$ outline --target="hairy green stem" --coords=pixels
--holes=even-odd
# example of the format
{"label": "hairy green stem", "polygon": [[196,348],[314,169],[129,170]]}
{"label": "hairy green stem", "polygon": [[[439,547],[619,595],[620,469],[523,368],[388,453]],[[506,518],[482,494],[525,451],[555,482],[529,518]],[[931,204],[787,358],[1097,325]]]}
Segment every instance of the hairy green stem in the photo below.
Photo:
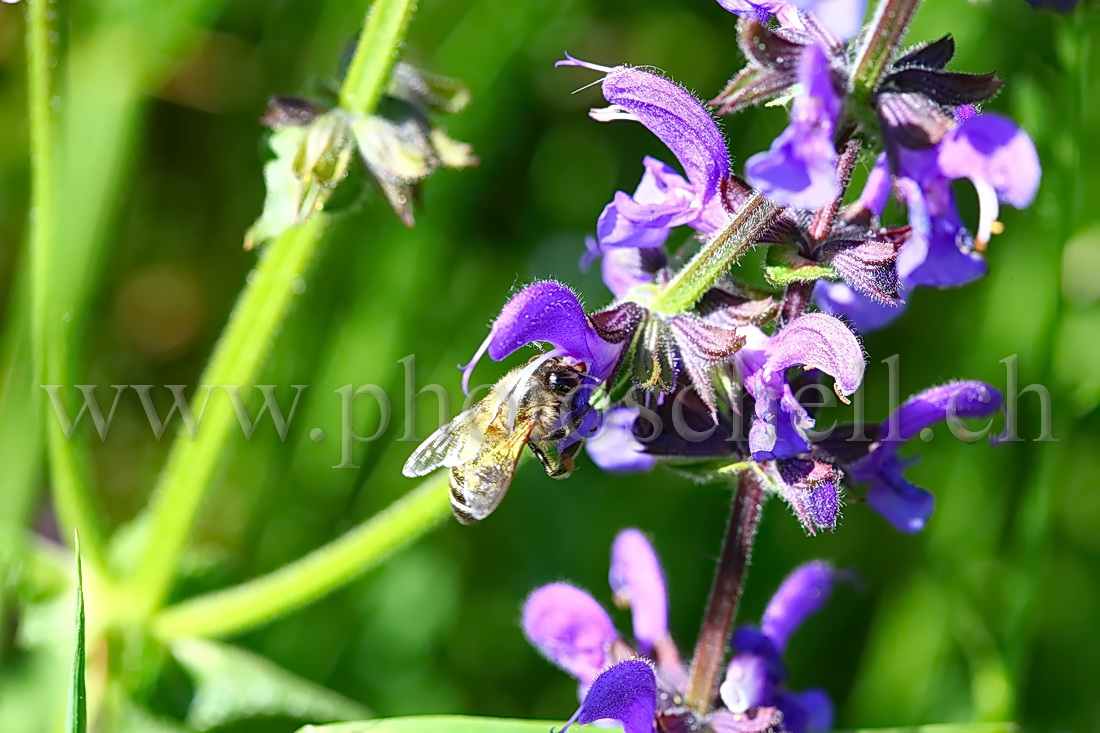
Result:
{"label": "hairy green stem", "polygon": [[348,112],[362,114],[374,110],[388,83],[390,70],[398,57],[401,44],[416,7],[416,0],[375,0],[368,14],[354,54],[347,70],[340,93],[340,106]]}
{"label": "hairy green stem", "polygon": [[723,277],[744,253],[754,245],[765,228],[775,221],[781,209],[760,194],[754,192],[724,229],[716,234],[676,275],[654,299],[650,304],[651,309],[659,313],[672,315],[687,311],[695,305],[707,290]]}
{"label": "hairy green stem", "polygon": [[[235,413],[225,401],[211,401],[198,440],[192,441],[185,431],[177,434],[140,530],[142,534],[142,553],[129,581],[128,595],[134,605],[126,611],[144,619],[162,606],[170,588],[180,556],[235,421]],[[326,218],[318,215],[301,227],[292,228],[268,245],[251,281],[241,295],[200,383],[252,385],[293,298],[293,282],[306,271],[319,245]],[[386,86],[389,73],[415,4],[412,0],[376,0],[367,18],[352,62],[339,94],[348,111],[365,113],[373,109]]]}
{"label": "hairy green stem", "polygon": [[[173,443],[148,509],[147,525],[142,526],[144,548],[130,582],[139,607],[130,610],[142,618],[161,606],[169,588],[178,560],[213,474],[223,454],[230,433],[237,425],[236,414],[229,401],[211,399],[195,441],[185,430],[179,431]],[[290,229],[271,243],[242,293],[199,384],[218,385],[249,385],[254,382],[265,360],[271,343],[294,297],[293,285],[307,269],[316,251],[327,219],[317,215],[304,226]]]}
{"label": "hairy green stem", "polygon": [[[31,296],[31,328],[33,348],[34,378],[38,384],[63,384],[68,383],[66,363],[66,332],[74,314],[66,312],[67,294],[58,292],[54,269],[63,256],[58,250],[56,165],[54,151],[57,138],[51,107],[52,87],[49,0],[29,0],[27,5],[28,109],[31,155],[31,211],[28,254],[30,261]],[[48,457],[55,510],[64,536],[79,528],[85,539],[84,555],[89,565],[98,572],[103,566],[103,532],[75,446],[57,421],[47,421]]]}
{"label": "hairy green stem", "polygon": [[163,640],[186,636],[222,637],[242,632],[316,600],[375,567],[391,554],[429,531],[450,516],[450,498],[447,489],[449,471],[439,471],[386,509],[335,540],[292,563],[269,574],[232,588],[191,599],[166,609],[154,619],[153,632]]}
{"label": "hairy green stem", "polygon": [[691,672],[684,698],[687,705],[700,713],[706,713],[714,700],[719,671],[726,653],[749,563],[761,512],[764,495],[764,485],[760,477],[751,469],[740,473],[716,574],[711,588],[701,629],[693,657]]}
{"label": "hairy green stem", "polygon": [[868,29],[856,54],[853,77],[854,88],[853,92],[862,99],[869,100],[887,66],[892,60],[921,0],[880,0]]}

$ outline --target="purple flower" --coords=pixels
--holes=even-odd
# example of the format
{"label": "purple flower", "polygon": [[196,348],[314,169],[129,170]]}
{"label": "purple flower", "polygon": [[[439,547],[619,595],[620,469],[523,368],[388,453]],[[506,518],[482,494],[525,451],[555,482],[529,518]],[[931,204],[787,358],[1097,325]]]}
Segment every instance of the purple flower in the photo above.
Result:
{"label": "purple flower", "polygon": [[866,497],[869,505],[901,531],[913,533],[923,529],[934,508],[934,497],[929,492],[910,483],[904,478],[904,470],[917,459],[904,460],[897,454],[901,445],[937,422],[947,420],[955,429],[957,418],[986,417],[998,411],[1002,404],[1002,395],[989,385],[974,381],[961,381],[928,389],[912,397],[879,426],[880,437],[867,454],[846,467],[851,480],[871,484]]}
{"label": "purple flower", "polygon": [[854,289],[845,282],[835,282],[820,281],[815,285],[814,296],[815,303],[823,312],[838,317],[842,317],[851,324],[855,331],[863,333],[880,328],[894,321],[905,311],[901,305],[885,305]]}
{"label": "purple flower", "polygon": [[656,464],[656,457],[645,452],[644,446],[634,434],[633,427],[638,417],[638,409],[628,407],[615,407],[605,413],[602,426],[595,435],[587,440],[585,448],[588,455],[601,469],[614,472],[634,472],[651,470]]}
{"label": "purple flower", "polygon": [[791,4],[806,12],[811,13],[839,40],[844,41],[854,37],[862,27],[865,10],[865,0],[791,0]]}
{"label": "purple flower", "polygon": [[591,116],[600,121],[633,120],[641,123],[665,143],[683,167],[686,178],[661,161],[648,157],[643,162],[645,172],[633,196],[619,190],[601,214],[597,224],[597,241],[602,254],[615,247],[652,248],[663,244],[672,228],[687,225],[700,232],[711,233],[721,229],[729,217],[722,203],[721,182],[730,176],[728,151],[717,125],[704,106],[684,88],[656,74],[627,66],[603,67],[569,58],[557,64],[579,66],[605,72],[601,87],[610,107],[592,111]]}
{"label": "purple flower", "polygon": [[630,659],[618,663],[599,675],[589,689],[579,709],[560,731],[564,733],[574,722],[586,724],[602,720],[612,720],[621,723],[624,733],[651,733],[654,729],[657,699],[657,680],[653,669],[647,662],[637,659]]}
{"label": "purple flower", "polygon": [[792,106],[790,124],[774,141],[769,151],[752,156],[746,163],[746,176],[749,182],[776,203],[814,210],[826,205],[840,194],[835,170],[836,154],[833,140],[835,124],[841,110],[841,102],[834,86],[828,58],[820,45],[809,45],[802,50],[798,71],[799,93]]}
{"label": "purple flower", "polygon": [[749,0],[717,0],[719,5],[737,16],[753,18],[762,23],[767,23],[774,14],[782,28],[803,29],[805,25],[798,11],[812,13],[840,42],[855,36],[861,27],[865,8],[865,0],[765,0],[761,2],[753,2]]}
{"label": "purple flower", "polygon": [[522,623],[526,639],[548,659],[578,679],[583,686],[591,685],[599,674],[608,664],[611,645],[618,637],[610,618],[597,601],[584,591],[564,583],[557,583],[538,588],[528,598],[524,606]]}
{"label": "purple flower", "polygon": [[998,213],[998,199],[1019,209],[1029,206],[1036,194],[1041,176],[1041,167],[1034,145],[1028,136],[1008,119],[994,114],[973,115],[961,121],[937,146],[937,164],[942,175],[948,179],[969,178],[974,185],[980,202],[979,226],[976,239],[980,244],[988,241]]}
{"label": "purple flower", "polygon": [[[1026,134],[1008,119],[993,114],[977,115],[968,104],[955,111],[960,124],[948,131],[935,147],[924,149],[897,148],[896,157],[899,174],[892,184],[907,207],[912,232],[897,256],[897,275],[904,291],[917,286],[944,288],[967,284],[984,276],[988,266],[979,252],[992,234],[1001,200],[1020,209],[1033,202],[1042,172],[1034,146]],[[898,316],[901,309],[880,304],[842,284],[820,284],[816,287],[815,300],[824,311],[849,318],[861,332],[884,326]],[[977,237],[972,237],[959,216],[950,181],[960,178],[970,178],[978,195],[980,210]],[[859,202],[876,217],[884,209],[890,188],[885,155],[880,157]]]}
{"label": "purple flower", "polygon": [[732,713],[744,713],[759,707],[777,707],[782,713],[783,729],[792,733],[831,729],[833,715],[831,703],[823,691],[813,690],[797,694],[782,689],[787,673],[782,661],[782,655],[792,634],[811,615],[820,610],[828,599],[838,574],[828,563],[816,561],[801,565],[786,578],[768,604],[759,627],[745,626],[738,629],[732,641],[737,653],[728,663],[726,676],[719,690],[723,702]]}
{"label": "purple flower", "polygon": [[[523,627],[526,638],[548,659],[576,677],[581,682],[582,706],[570,721],[585,723],[608,718],[620,721],[628,732],[648,733],[652,729],[657,701],[658,676],[649,663],[633,658],[634,653],[621,641],[605,611],[590,595],[570,585],[557,583],[538,588],[529,597],[523,609]],[[628,529],[619,533],[613,544],[609,581],[617,602],[628,605],[632,612],[635,638],[641,653],[657,658],[661,684],[679,684],[687,677],[667,633],[667,599],[663,572],[651,544],[639,530]]]}
{"label": "purple flower", "polygon": [[636,287],[654,282],[667,263],[667,259],[661,247],[639,248],[612,247],[605,249],[601,248],[596,239],[590,236],[586,240],[586,251],[579,264],[584,272],[596,258],[602,256],[601,273],[605,284],[617,299],[623,299]]}
{"label": "purple flower", "polygon": [[806,457],[782,459],[766,464],[764,469],[807,532],[812,536],[820,529],[832,531],[837,525],[841,507],[840,484],[841,474],[832,464]]}
{"label": "purple flower", "polygon": [[483,354],[487,353],[494,361],[500,361],[527,344],[538,342],[549,342],[554,348],[549,354],[568,357],[585,364],[588,372],[599,382],[607,379],[617,364],[626,343],[606,341],[593,326],[576,295],[567,286],[551,281],[543,281],[527,286],[508,301],[493,324],[487,337],[468,364],[464,366],[463,388],[467,395],[470,375]]}
{"label": "purple flower", "polygon": [[809,313],[794,319],[772,337],[767,337],[757,329],[745,328],[748,343],[737,355],[746,391],[756,400],[755,415],[749,435],[749,448],[754,459],[758,461],[779,458],[793,458],[808,451],[810,446],[804,432],[815,424],[813,420],[796,398],[786,379],[786,370],[794,366],[818,369],[834,377],[838,394],[851,395],[858,387],[863,377],[864,361],[862,349],[856,337],[840,320],[822,313]]}

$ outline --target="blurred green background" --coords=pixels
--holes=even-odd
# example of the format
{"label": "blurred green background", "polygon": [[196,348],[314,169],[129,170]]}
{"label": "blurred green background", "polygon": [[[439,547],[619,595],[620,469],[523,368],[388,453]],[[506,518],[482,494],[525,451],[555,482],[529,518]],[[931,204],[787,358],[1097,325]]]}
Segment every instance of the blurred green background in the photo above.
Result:
{"label": "blurred green background", "polygon": [[[1100,729],[1100,633],[1100,450],[1100,72],[1092,45],[1100,30],[1097,14],[1086,7],[1067,17],[1034,11],[1021,0],[927,0],[908,37],[912,43],[954,33],[959,50],[954,69],[999,72],[1008,85],[987,109],[1010,115],[1031,133],[1044,164],[1043,188],[1030,210],[1001,212],[1007,230],[989,246],[990,277],[958,292],[919,291],[895,326],[867,336],[866,416],[878,420],[886,412],[886,357],[900,353],[902,394],[958,376],[1006,384],[1005,358],[1018,355],[1019,384],[1049,389],[1054,442],[1039,442],[1040,397],[1030,392],[1020,399],[1021,443],[965,445],[942,435],[922,446],[912,477],[937,495],[937,511],[923,535],[902,536],[858,502],[847,509],[837,534],[809,539],[778,501],[765,514],[740,618],[754,621],[782,577],[801,560],[822,557],[859,572],[860,588],[840,587],[824,612],[807,623],[788,650],[793,687],[824,686],[837,702],[841,727],[1013,719],[1043,731]],[[594,123],[585,112],[602,101],[588,71],[552,68],[564,50],[593,63],[654,64],[706,99],[740,66],[732,18],[713,1],[422,1],[408,37],[404,60],[466,82],[473,94],[468,110],[443,122],[451,136],[474,144],[480,168],[437,173],[425,186],[415,229],[404,229],[374,191],[337,215],[261,375],[289,403],[292,384],[308,385],[285,443],[267,421],[250,441],[235,433],[192,540],[175,600],[233,584],[282,566],[375,513],[416,484],[399,473],[415,442],[402,440],[403,357],[415,353],[418,385],[442,383],[459,404],[459,372],[511,290],[536,278],[553,277],[575,284],[593,308],[609,300],[597,273],[576,271],[585,236],[615,188],[634,189],[644,155],[672,158],[640,125]],[[368,5],[364,0],[105,2],[55,6],[70,22],[59,36],[62,109],[70,115],[75,197],[66,211],[56,277],[88,288],[71,317],[81,340],[76,381],[91,384],[194,384],[257,257],[240,246],[263,201],[264,132],[258,122],[270,94],[308,94],[332,79]],[[575,685],[524,643],[517,619],[524,596],[538,584],[569,578],[609,603],[606,574],[610,541],[620,528],[637,525],[651,535],[669,576],[672,632],[686,654],[694,641],[726,515],[728,491],[663,474],[608,476],[583,459],[573,478],[559,484],[526,464],[497,515],[472,529],[453,522],[322,601],[230,640],[383,715],[440,712],[565,719],[575,707]],[[18,548],[28,526],[56,538],[40,434],[46,398],[30,384],[27,295],[21,288],[29,188],[22,6],[0,7],[0,275],[4,329],[0,426],[0,730],[46,731],[63,700],[70,596],[37,579]],[[170,441],[156,442],[133,392],[124,395],[107,441],[84,423],[77,434],[108,529],[118,528],[144,505]],[[311,442],[311,428],[340,433],[340,386],[378,383],[395,396],[394,424],[380,440],[355,446],[356,469],[341,469],[338,441]],[[785,125],[782,110],[755,109],[723,122],[737,170]],[[150,710],[163,720],[182,716],[196,688],[171,662],[160,680],[140,685]],[[230,730],[290,731],[299,720],[283,717],[230,724]],[[363,397],[354,411],[359,434],[374,432],[379,415]],[[439,419],[430,395],[417,403],[422,439]],[[477,378],[489,382],[507,367],[485,361]]]}

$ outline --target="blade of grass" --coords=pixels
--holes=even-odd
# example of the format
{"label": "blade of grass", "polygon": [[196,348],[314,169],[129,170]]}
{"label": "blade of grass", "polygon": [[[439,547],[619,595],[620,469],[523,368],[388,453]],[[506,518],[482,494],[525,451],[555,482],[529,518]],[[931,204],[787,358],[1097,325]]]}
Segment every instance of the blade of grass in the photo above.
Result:
{"label": "blade of grass", "polygon": [[[28,41],[28,113],[30,125],[32,210],[29,231],[29,250],[31,278],[31,325],[35,379],[41,384],[66,384],[66,321],[72,319],[72,313],[66,311],[67,295],[55,278],[56,265],[65,259],[58,250],[54,144],[56,140],[51,104],[52,94],[50,28],[50,6],[48,0],[29,0],[27,7]],[[60,526],[80,528],[85,533],[87,558],[95,568],[102,568],[103,533],[73,443],[67,441],[60,423],[50,422],[47,428],[52,489]]]}
{"label": "blade of grass", "polygon": [[85,681],[85,663],[86,659],[85,642],[85,615],[82,585],[82,573],[79,535],[74,532],[74,544],[76,560],[76,594],[74,619],[75,627],[75,645],[72,665],[66,727],[67,733],[86,733],[88,726]]}

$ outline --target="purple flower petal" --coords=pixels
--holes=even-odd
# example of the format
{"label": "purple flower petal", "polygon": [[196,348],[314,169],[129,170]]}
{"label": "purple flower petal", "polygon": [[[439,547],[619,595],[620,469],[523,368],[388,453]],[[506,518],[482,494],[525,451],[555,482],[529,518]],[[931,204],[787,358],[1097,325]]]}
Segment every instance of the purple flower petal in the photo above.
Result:
{"label": "purple flower petal", "polygon": [[769,733],[776,730],[781,720],[781,715],[776,707],[759,707],[745,713],[735,713],[721,709],[715,712],[708,718],[707,723],[715,733]]}
{"label": "purple flower petal", "polygon": [[782,692],[777,698],[778,706],[782,713],[784,729],[790,733],[809,733],[832,730],[834,717],[833,705],[824,690],[814,689],[799,693]]}
{"label": "purple flower petal", "polygon": [[728,664],[725,678],[719,688],[719,694],[723,703],[728,710],[734,713],[743,713],[749,710],[766,704],[771,696],[772,686],[769,676],[769,661],[762,656],[752,652],[742,652],[735,655]]}
{"label": "purple flower petal", "polygon": [[756,400],[756,412],[749,438],[750,448],[756,460],[792,456],[809,448],[803,436],[790,447],[797,450],[799,441],[805,447],[796,452],[776,450],[792,430],[797,434],[813,425],[812,419],[793,396],[785,378],[786,369],[797,365],[818,369],[834,377],[836,390],[844,396],[853,393],[862,381],[864,366],[863,352],[858,340],[848,327],[835,317],[820,313],[809,313],[794,319],[768,341],[765,348],[766,360],[758,368],[759,352],[755,356],[752,341],[743,349],[741,361],[745,387]]}
{"label": "purple flower petal", "polygon": [[538,588],[528,598],[524,606],[522,623],[526,639],[548,659],[579,679],[583,685],[591,685],[608,662],[608,648],[618,637],[610,618],[604,609],[586,592],[564,583],[556,583]]}
{"label": "purple flower petal", "polygon": [[788,3],[783,0],[764,0],[760,2],[752,2],[748,0],[717,0],[718,4],[728,11],[740,17],[754,18],[763,23],[767,23],[772,15],[787,7]]}
{"label": "purple flower petal", "polygon": [[819,308],[826,313],[835,316],[843,316],[860,334],[880,328],[892,322],[904,312],[904,305],[885,305],[875,301],[863,294],[855,291],[848,285],[842,282],[835,283],[820,281],[815,286],[814,299]]}
{"label": "purple flower petal", "polygon": [[870,173],[859,198],[859,203],[877,216],[881,216],[889,200],[893,185],[889,170],[888,160],[885,154],[880,154]]}
{"label": "purple flower petal", "polygon": [[790,0],[791,4],[801,10],[813,13],[829,31],[835,35],[838,40],[845,41],[855,36],[862,26],[865,12],[865,0]]}
{"label": "purple flower petal", "polygon": [[637,409],[626,407],[616,407],[606,412],[601,430],[586,442],[585,450],[596,465],[606,471],[630,473],[651,470],[656,464],[656,458],[646,453],[643,444],[638,441],[633,432],[633,426],[638,416]]}
{"label": "purple flower petal", "polygon": [[774,141],[769,151],[752,156],[746,163],[745,170],[748,181],[776,203],[807,209],[819,208],[831,202],[839,193],[835,167],[836,155],[833,139],[835,124],[840,112],[840,100],[833,85],[828,59],[820,46],[812,45],[804,48],[799,64],[800,91],[792,106],[790,124]]}
{"label": "purple flower petal", "polygon": [[653,548],[642,532],[636,529],[626,529],[618,534],[612,546],[609,582],[618,604],[628,603],[631,609],[635,639],[643,647],[639,650],[645,655],[660,641],[668,635],[667,618],[667,599],[665,581],[659,561]]}
{"label": "purple flower petal", "polygon": [[464,367],[463,388],[467,388],[469,377],[481,356],[485,351],[494,361],[500,361],[527,344],[547,341],[563,354],[584,363],[588,371],[600,382],[608,377],[619,359],[624,344],[610,343],[602,339],[592,326],[577,297],[568,287],[556,282],[544,281],[527,286],[507,302],[491,328],[489,335],[469,364]]}
{"label": "purple flower petal", "polygon": [[934,509],[935,499],[931,493],[907,481],[903,474],[905,468],[913,464],[915,460],[903,461],[894,453],[878,458],[875,475],[866,475],[861,469],[851,472],[853,480],[872,483],[866,494],[867,504],[900,531],[914,534],[924,529]]}
{"label": "purple flower petal", "polygon": [[965,381],[952,383],[928,389],[912,397],[880,426],[882,438],[869,454],[847,467],[852,480],[871,484],[867,497],[869,505],[902,531],[914,533],[923,529],[934,508],[934,499],[930,493],[908,482],[904,477],[904,470],[913,461],[903,461],[898,455],[898,449],[907,440],[939,421],[992,415],[1000,409],[1003,401],[1002,394],[983,382]]}
{"label": "purple flower petal", "polygon": [[800,457],[775,461],[774,468],[770,473],[777,482],[783,497],[810,535],[816,535],[818,529],[834,530],[839,518],[841,503],[838,489],[840,474],[831,464]]}
{"label": "purple flower petal", "polygon": [[882,443],[898,445],[917,435],[922,429],[941,421],[961,418],[984,417],[991,415],[1000,409],[1003,399],[999,391],[987,384],[977,381],[958,381],[927,389],[908,399],[889,419],[882,423]]}
{"label": "purple flower petal", "polygon": [[949,185],[945,179],[931,180],[922,185],[908,178],[897,180],[897,186],[908,207],[912,233],[899,252],[897,260],[898,275],[905,285],[921,285],[935,287],[952,287],[966,284],[984,276],[987,268],[984,258],[973,250],[973,241],[958,216]]}
{"label": "purple flower petal", "polygon": [[724,140],[714,120],[707,109],[687,90],[662,76],[633,67],[619,66],[611,70],[604,79],[602,86],[604,96],[609,103],[623,109],[657,136],[673,153],[682,165],[694,191],[701,201],[705,202],[719,194],[719,182],[730,175],[728,154]]}
{"label": "purple flower petal", "polygon": [[1041,176],[1041,166],[1035,147],[1028,135],[1007,118],[993,114],[982,114],[968,118],[948,133],[938,146],[937,162],[943,175],[952,179],[968,177],[977,185],[986,185],[992,188],[1000,199],[1017,208],[1024,208],[1032,202],[1037,192]]}
{"label": "purple flower petal", "polygon": [[828,599],[837,573],[832,566],[825,562],[813,561],[799,566],[785,579],[768,604],[761,622],[761,630],[781,653],[795,630],[811,615],[820,610]]}
{"label": "purple flower petal", "polygon": [[591,685],[578,711],[562,729],[562,733],[574,722],[586,724],[601,720],[615,720],[622,724],[624,733],[651,733],[654,729],[657,693],[656,676],[651,666],[642,660],[634,659],[618,663],[600,674]]}

